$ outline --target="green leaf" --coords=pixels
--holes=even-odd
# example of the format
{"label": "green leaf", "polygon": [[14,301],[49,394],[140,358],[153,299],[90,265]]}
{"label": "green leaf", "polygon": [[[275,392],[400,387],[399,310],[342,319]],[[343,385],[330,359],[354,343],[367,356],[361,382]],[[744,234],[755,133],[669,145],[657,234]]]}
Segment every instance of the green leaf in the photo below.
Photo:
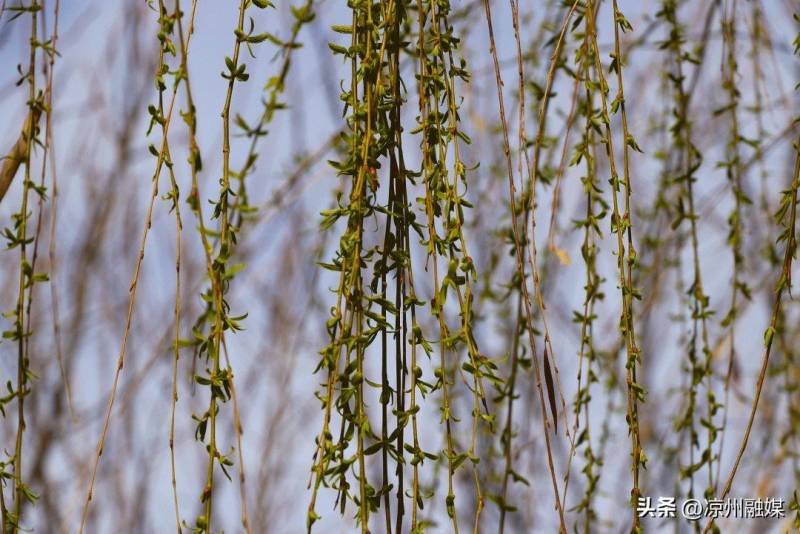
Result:
{"label": "green leaf", "polygon": [[775,333],[775,329],[773,326],[769,326],[765,331],[764,336],[764,345],[766,346],[770,346]]}
{"label": "green leaf", "polygon": [[336,54],[341,54],[346,55],[348,54],[348,50],[346,47],[339,45],[335,43],[329,42],[328,45],[331,50]]}

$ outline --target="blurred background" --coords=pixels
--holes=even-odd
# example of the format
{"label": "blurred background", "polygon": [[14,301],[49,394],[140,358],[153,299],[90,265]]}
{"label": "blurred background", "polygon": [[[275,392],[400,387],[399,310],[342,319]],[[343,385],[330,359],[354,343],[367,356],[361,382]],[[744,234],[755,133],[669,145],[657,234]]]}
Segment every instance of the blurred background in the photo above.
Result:
{"label": "blurred background", "polygon": [[[37,532],[74,532],[78,529],[126,323],[131,288],[156,162],[147,147],[162,144],[158,125],[148,133],[150,105],[159,106],[154,77],[159,60],[158,13],[146,1],[60,1],[48,159],[41,146],[34,148],[30,167],[38,184],[42,167],[47,199],[30,201],[30,232],[39,224],[37,269],[50,277],[32,288],[29,349],[32,391],[25,397],[24,478],[39,500],[24,507],[22,525]],[[350,65],[327,44],[350,42],[330,26],[351,23],[345,2],[310,1],[315,18],[298,29],[295,49],[267,40],[241,56],[251,78],[235,86],[231,114],[255,126],[269,99],[268,81],[287,67],[280,106],[254,146],[256,158],[245,179],[249,209],[244,211],[233,260],[246,266],[232,280],[227,297],[233,315],[247,314],[241,331],[226,334],[241,420],[246,503],[252,532],[304,532],[315,441],[321,427],[319,351],[329,342],[325,324],[335,300],[335,276],[317,266],[333,257],[344,224],[322,229],[320,211],[336,206],[336,192],[348,195],[350,184],[328,164],[347,150],[338,134],[346,128],[340,91],[349,85]],[[712,367],[711,388],[727,406],[713,421],[726,424],[716,468],[727,474],[746,426],[784,250],[774,215],[794,173],[800,69],[794,52],[799,4],[792,0],[678,2],[685,50],[701,60],[684,64],[694,142],[702,159],[694,184],[699,259],[710,315],[707,331]],[[630,129],[643,152],[631,152],[633,234],[638,254],[636,317],[642,361],[639,379],[648,392],[639,414],[642,444],[649,460],[640,482],[644,496],[701,496],[708,481],[685,471],[703,452],[680,426],[692,378],[690,346],[701,352],[692,300],[693,250],[689,224],[673,225],[681,206],[671,126],[674,122],[670,50],[662,46],[670,31],[656,1],[619,2],[634,31],[622,35],[626,105]],[[169,448],[173,370],[176,229],[167,171],[163,171],[147,240],[125,359],[86,526],[86,532],[171,532],[175,528]],[[483,353],[496,360],[500,377],[510,376],[517,314],[506,167],[495,76],[482,1],[452,0],[450,20],[472,78],[459,85],[461,127],[473,141],[460,147],[468,172],[466,235],[478,273],[473,328]],[[582,166],[564,165],[581,139],[584,119],[574,111],[574,58],[583,36],[570,26],[553,81],[543,153],[534,228],[552,349],[571,427],[581,350],[581,325],[586,267],[580,255],[584,231],[573,224],[587,211]],[[630,528],[630,442],[626,421],[625,346],[618,330],[620,311],[615,239],[608,214],[601,222],[597,270],[603,280],[594,323],[594,383],[588,405],[596,484],[592,505],[598,516],[593,532],[627,532]],[[785,499],[787,520],[721,523],[722,532],[791,531],[793,492],[799,482],[798,299],[787,293],[755,425],[731,495]],[[199,152],[198,197],[209,224],[222,170],[222,111],[228,82],[220,76],[233,49],[239,2],[198,1],[188,66],[196,112]],[[547,466],[536,383],[531,369],[519,369],[514,406],[513,470],[529,483],[510,483],[505,501],[516,508],[505,519],[507,532],[555,532],[559,526]],[[208,390],[191,379],[206,363],[187,341],[179,358],[174,443],[180,515],[190,526],[201,512],[207,453],[195,436],[196,420],[208,407]],[[208,283],[203,245],[186,198],[191,190],[189,130],[178,112],[188,109],[180,88],[168,136],[182,214],[180,338],[191,341]],[[23,79],[29,60],[30,14],[13,11],[16,0],[4,2],[0,28],[0,152],[9,153],[28,117],[28,86]],[[520,35],[525,75],[525,128],[531,140],[539,128],[539,109],[554,47],[572,2],[520,2]],[[727,170],[732,136],[723,20],[734,20],[741,191],[750,200],[741,207],[739,294],[735,332],[723,321],[730,306],[734,268],[729,217],[736,204]],[[219,408],[218,449],[232,453],[231,481],[216,473],[214,530],[241,532],[239,461],[232,402]],[[515,170],[519,104],[516,46],[508,2],[491,2]],[[553,438],[554,463],[570,511],[587,493],[584,444],[570,462],[570,440],[562,424]],[[444,500],[446,465],[427,460],[421,474],[424,490],[436,492],[422,512],[431,532],[449,532]],[[487,494],[499,495],[505,476],[501,431],[479,435],[480,475]],[[2,330],[13,330],[20,264],[18,247],[0,252]],[[276,1],[274,10],[249,9],[256,30],[288,42],[296,20],[291,2]],[[408,168],[419,168],[419,141],[410,135],[416,117],[415,60],[410,54],[400,60],[409,101],[403,114]],[[354,532],[354,510],[335,511],[335,491],[321,489],[316,532]],[[419,417],[423,449],[441,451],[443,434],[436,393],[424,401]],[[471,395],[464,381],[454,380],[452,396],[458,423],[454,431],[462,450],[470,438]],[[457,471],[457,514],[470,529],[475,507],[471,469]],[[597,18],[599,48],[606,69],[614,43],[611,2],[601,2]],[[0,204],[2,227],[13,227],[24,183],[18,175]],[[0,344],[2,382],[17,380],[17,342],[5,338]],[[254,138],[234,127],[231,142],[231,167],[244,167]],[[17,423],[15,402],[10,402],[0,425],[3,450],[13,454]],[[432,295],[422,244],[413,243],[420,300]],[[501,507],[487,500],[477,532],[495,532]],[[54,28],[54,0],[45,0],[38,18],[40,35],[51,36]],[[695,528],[681,520],[646,519],[645,526],[683,533]],[[596,158],[599,188],[610,203],[608,158]],[[508,398],[497,391],[487,394],[501,430]],[[612,120],[618,162],[623,157],[619,115]],[[383,236],[383,221],[364,223],[371,240]],[[436,319],[420,314],[424,332],[436,338]],[[379,380],[379,360],[367,360],[366,377]],[[37,66],[40,89],[48,73],[41,50]],[[368,462],[370,476],[379,478],[379,455]],[[371,418],[380,413],[376,392],[368,402]],[[572,510],[567,523],[579,525],[583,512]],[[434,364],[424,360],[423,376],[432,377]],[[607,71],[613,99],[617,79]],[[383,532],[379,513],[371,532]],[[182,0],[186,25],[191,2]],[[514,175],[521,192],[527,177]]]}

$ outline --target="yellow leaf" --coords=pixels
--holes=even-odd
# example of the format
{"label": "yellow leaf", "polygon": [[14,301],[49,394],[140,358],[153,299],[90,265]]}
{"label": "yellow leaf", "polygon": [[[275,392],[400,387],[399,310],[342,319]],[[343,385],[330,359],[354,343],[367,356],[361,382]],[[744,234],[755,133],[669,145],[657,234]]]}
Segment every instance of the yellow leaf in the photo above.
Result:
{"label": "yellow leaf", "polygon": [[567,252],[563,249],[559,248],[553,244],[551,247],[551,251],[556,254],[558,258],[560,263],[565,266],[569,266],[571,263],[571,259]]}

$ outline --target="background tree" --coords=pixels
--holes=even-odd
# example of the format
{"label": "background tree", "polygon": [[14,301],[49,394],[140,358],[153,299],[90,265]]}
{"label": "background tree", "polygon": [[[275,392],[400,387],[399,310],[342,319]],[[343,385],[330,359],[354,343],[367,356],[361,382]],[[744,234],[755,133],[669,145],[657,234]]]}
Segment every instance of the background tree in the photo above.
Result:
{"label": "background tree", "polygon": [[[0,5],[1,104],[6,125],[0,138],[0,211],[7,248],[0,256],[2,285],[0,508],[3,534],[22,531],[143,532],[573,532],[650,531],[667,524],[681,531],[797,530],[798,518],[798,304],[790,288],[795,267],[800,151],[797,121],[798,7],[792,3],[745,0],[663,1],[376,0],[61,2],[57,0],[8,0]],[[735,496],[784,499],[787,518],[708,522],[638,517],[638,498],[711,498]]]}

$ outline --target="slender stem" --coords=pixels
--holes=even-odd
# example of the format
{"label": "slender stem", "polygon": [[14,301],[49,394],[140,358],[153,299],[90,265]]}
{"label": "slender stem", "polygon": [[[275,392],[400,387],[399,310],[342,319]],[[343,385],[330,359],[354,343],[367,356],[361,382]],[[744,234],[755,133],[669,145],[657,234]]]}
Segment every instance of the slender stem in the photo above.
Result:
{"label": "slender stem", "polygon": [[[154,205],[158,192],[160,174],[168,156],[168,135],[178,90],[180,83],[175,83],[173,89],[166,115],[163,117],[164,123],[162,132],[163,136],[160,149],[158,151],[156,167],[152,181],[152,185],[137,258],[129,292],[130,293],[121,345],[116,364],[102,429],[95,452],[87,495],[82,511],[79,534],[83,533],[87,521],[99,464],[108,434],[120,376],[123,368],[127,351],[127,344],[131,328],[142,264],[144,259],[145,247],[151,226]],[[185,45],[187,52],[191,32],[187,36]]]}
{"label": "slender stem", "polygon": [[503,146],[507,167],[512,228],[516,261],[522,294],[530,346],[534,356],[534,366],[536,385],[538,389],[549,471],[552,484],[554,497],[559,516],[560,532],[564,534],[568,531],[562,505],[554,466],[549,426],[535,341],[533,331],[531,301],[528,291],[525,273],[524,254],[517,225],[516,198],[510,147],[508,122],[506,118],[499,61],[496,48],[489,0],[483,0],[489,36],[490,50],[493,58],[500,116],[503,129]]}
{"label": "slender stem", "polygon": [[[786,218],[784,230],[779,240],[784,240],[786,243],[781,272],[776,287],[773,309],[770,322],[765,334],[765,348],[746,427],[733,465],[727,477],[723,489],[718,495],[720,499],[725,499],[731,491],[733,481],[745,452],[754,423],[761,395],[766,379],[771,351],[781,312],[782,302],[784,292],[791,288],[791,273],[793,261],[797,248],[796,232],[797,216],[798,190],[800,186],[800,138],[795,143],[795,149],[797,153],[791,185],[789,189],[784,192],[779,213],[778,220]],[[703,530],[704,534],[711,530],[715,522],[712,517]]]}
{"label": "slender stem", "polygon": [[32,150],[36,133],[36,125],[33,119],[35,108],[42,105],[37,101],[36,76],[37,25],[38,1],[33,0],[31,7],[31,28],[28,81],[29,89],[28,102],[30,119],[25,158],[25,171],[21,205],[18,222],[17,237],[20,249],[20,266],[16,314],[16,334],[18,349],[17,374],[17,426],[14,456],[14,488],[12,533],[18,532],[20,528],[22,504],[27,489],[23,481],[23,436],[26,426],[24,406],[24,400],[28,392],[28,360],[25,350],[26,339],[29,335],[30,325],[26,325],[24,310],[26,290],[32,277],[27,257],[27,235],[28,201],[32,173],[31,164]]}

